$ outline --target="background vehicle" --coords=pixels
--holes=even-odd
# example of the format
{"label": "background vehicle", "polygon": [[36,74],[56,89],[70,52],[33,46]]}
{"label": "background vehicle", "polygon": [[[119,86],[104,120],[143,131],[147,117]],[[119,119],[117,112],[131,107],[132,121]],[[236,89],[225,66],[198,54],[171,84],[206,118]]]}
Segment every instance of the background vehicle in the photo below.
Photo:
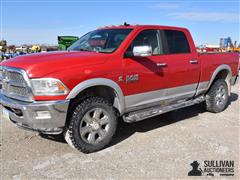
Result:
{"label": "background vehicle", "polygon": [[13,53],[3,53],[2,55],[2,59],[9,59],[13,57],[14,56]]}
{"label": "background vehicle", "polygon": [[34,55],[23,56],[1,63],[0,75],[2,80],[1,103],[4,108],[8,110],[11,121],[20,127],[37,131],[47,134],[57,134],[64,133],[65,139],[70,145],[83,152],[87,153],[97,151],[108,145],[115,133],[119,116],[126,122],[135,122],[170,111],[205,101],[207,110],[215,113],[223,111],[226,107],[231,88],[236,82],[239,68],[238,53],[221,53],[201,54],[197,53],[193,40],[188,30],[184,28],[161,26],[132,26],[127,24],[123,26],[107,27],[93,31],[83,36],[64,52],[57,52]]}
{"label": "background vehicle", "polygon": [[77,40],[80,38],[76,36],[58,36],[58,49],[61,50],[65,50]]}

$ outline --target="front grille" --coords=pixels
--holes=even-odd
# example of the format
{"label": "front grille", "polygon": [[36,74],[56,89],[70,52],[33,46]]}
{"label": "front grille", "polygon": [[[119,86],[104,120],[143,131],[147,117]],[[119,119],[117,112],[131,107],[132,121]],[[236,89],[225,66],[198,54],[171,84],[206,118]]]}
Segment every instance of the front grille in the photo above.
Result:
{"label": "front grille", "polygon": [[8,91],[12,93],[12,94],[16,94],[22,97],[27,97],[28,96],[28,92],[26,88],[24,87],[10,86]]}
{"label": "front grille", "polygon": [[7,76],[10,80],[23,84],[25,83],[25,81],[23,77],[20,73],[14,72],[12,72],[6,71],[6,75],[7,73],[6,78]]}
{"label": "front grille", "polygon": [[20,69],[15,68],[11,68],[3,66],[0,66],[0,87],[3,94],[8,97],[15,99],[27,101],[31,101],[32,99],[32,98],[29,86],[27,82],[28,80],[26,73],[26,72]]}

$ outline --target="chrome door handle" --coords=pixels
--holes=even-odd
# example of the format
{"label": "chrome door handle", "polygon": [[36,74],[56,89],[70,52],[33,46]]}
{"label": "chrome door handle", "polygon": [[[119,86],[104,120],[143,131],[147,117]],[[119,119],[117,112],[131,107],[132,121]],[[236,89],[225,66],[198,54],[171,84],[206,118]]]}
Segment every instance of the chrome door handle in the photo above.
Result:
{"label": "chrome door handle", "polygon": [[198,64],[198,60],[190,60],[189,62],[192,64]]}
{"label": "chrome door handle", "polygon": [[167,65],[167,63],[157,63],[155,64],[159,67],[166,67]]}

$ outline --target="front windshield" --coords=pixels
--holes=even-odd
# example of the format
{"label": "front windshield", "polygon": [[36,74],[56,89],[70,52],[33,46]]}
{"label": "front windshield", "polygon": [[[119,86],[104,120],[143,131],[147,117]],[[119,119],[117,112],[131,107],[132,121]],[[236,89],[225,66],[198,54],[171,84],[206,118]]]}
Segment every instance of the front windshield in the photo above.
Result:
{"label": "front windshield", "polygon": [[100,29],[102,30],[97,30],[90,32],[83,36],[69,47],[68,50],[79,51],[90,51],[106,53],[111,53],[115,51],[120,45],[127,36],[132,30],[133,29]]}

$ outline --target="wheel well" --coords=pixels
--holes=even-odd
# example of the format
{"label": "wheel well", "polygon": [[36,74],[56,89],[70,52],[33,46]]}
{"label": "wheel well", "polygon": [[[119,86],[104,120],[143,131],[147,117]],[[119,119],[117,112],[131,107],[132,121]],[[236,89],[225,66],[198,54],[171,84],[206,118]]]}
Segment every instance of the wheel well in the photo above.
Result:
{"label": "wheel well", "polygon": [[85,97],[86,98],[90,96],[96,96],[101,97],[107,99],[113,106],[114,102],[114,101],[117,96],[115,92],[111,87],[105,86],[92,86],[94,87],[90,87],[84,90],[78,94],[76,98],[79,99],[81,99]]}
{"label": "wheel well", "polygon": [[119,115],[119,109],[120,107],[118,98],[117,94],[114,89],[111,88],[111,87],[99,85],[100,86],[96,86],[90,87],[85,89],[81,92],[74,98],[70,100],[69,108],[68,109],[67,122],[70,117],[72,113],[72,112],[77,105],[82,101],[90,97],[94,96],[101,97],[107,100],[114,106],[118,113]]}
{"label": "wheel well", "polygon": [[229,95],[230,95],[230,91],[231,87],[230,82],[231,76],[231,72],[227,69],[222,69],[222,70],[218,72],[214,79],[209,87],[207,93],[210,89],[210,88],[214,82],[218,80],[219,79],[224,79],[226,81],[228,88]]}
{"label": "wheel well", "polygon": [[218,73],[215,78],[214,81],[216,81],[218,79],[222,79],[226,80],[229,74],[229,71],[225,69],[223,70],[222,70],[219,72]]}

